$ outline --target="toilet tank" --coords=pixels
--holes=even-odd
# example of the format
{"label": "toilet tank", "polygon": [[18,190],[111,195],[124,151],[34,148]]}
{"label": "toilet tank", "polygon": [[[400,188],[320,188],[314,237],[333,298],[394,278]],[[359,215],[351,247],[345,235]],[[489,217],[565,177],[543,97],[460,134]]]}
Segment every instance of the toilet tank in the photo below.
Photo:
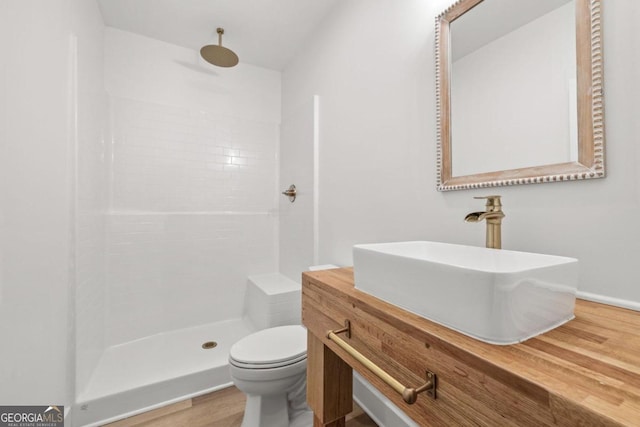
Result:
{"label": "toilet tank", "polygon": [[258,330],[279,326],[301,324],[301,284],[290,279],[278,273],[249,276],[245,296],[243,316],[248,321]]}

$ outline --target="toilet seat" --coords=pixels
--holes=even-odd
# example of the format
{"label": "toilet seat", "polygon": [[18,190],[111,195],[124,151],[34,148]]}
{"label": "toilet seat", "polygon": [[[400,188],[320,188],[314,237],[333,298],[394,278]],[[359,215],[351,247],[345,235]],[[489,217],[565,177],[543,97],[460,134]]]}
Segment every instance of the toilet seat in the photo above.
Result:
{"label": "toilet seat", "polygon": [[230,364],[234,366],[239,368],[255,370],[264,369],[271,369],[280,368],[295,364],[306,360],[306,354],[295,359],[287,360],[275,363],[271,363],[253,364],[240,362],[230,357],[229,360]]}
{"label": "toilet seat", "polygon": [[246,369],[267,369],[278,368],[298,363],[306,359],[306,352],[307,338],[306,329],[300,325],[289,325],[262,330],[243,338],[232,346],[229,353],[229,362],[236,367]]}

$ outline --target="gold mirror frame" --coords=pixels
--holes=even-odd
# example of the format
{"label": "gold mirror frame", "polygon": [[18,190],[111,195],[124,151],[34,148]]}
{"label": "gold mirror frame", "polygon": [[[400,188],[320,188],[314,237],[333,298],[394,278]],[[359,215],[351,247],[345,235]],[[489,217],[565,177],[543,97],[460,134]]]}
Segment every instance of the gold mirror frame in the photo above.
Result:
{"label": "gold mirror frame", "polygon": [[450,78],[450,23],[480,3],[485,0],[459,0],[436,18],[436,33],[435,42],[438,152],[437,161],[437,191],[445,191],[525,184],[567,181],[601,178],[605,177],[604,154],[603,67],[600,0],[576,0],[576,33],[578,132],[578,161],[491,172],[462,176],[452,176],[452,160]]}

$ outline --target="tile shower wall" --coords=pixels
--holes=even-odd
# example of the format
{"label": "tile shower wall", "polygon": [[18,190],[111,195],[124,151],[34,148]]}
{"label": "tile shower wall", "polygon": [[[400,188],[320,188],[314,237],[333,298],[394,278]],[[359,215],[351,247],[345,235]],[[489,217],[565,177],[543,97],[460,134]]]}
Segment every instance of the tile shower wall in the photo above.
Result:
{"label": "tile shower wall", "polygon": [[112,174],[113,194],[112,206],[114,210],[159,211],[260,211],[272,209],[274,204],[276,153],[278,137],[278,125],[200,111],[113,97],[114,137]]}
{"label": "tile shower wall", "polygon": [[136,214],[112,213],[109,223],[109,303],[108,344],[112,345],[160,332],[237,317],[241,315],[247,275],[272,271],[275,263],[273,241],[274,217],[267,214],[182,213]]}
{"label": "tile shower wall", "polygon": [[277,218],[274,214],[277,125],[208,114],[183,108],[158,105],[113,97],[114,139],[112,161],[113,210],[109,216],[109,345],[172,329],[236,317],[241,313],[247,275],[275,271],[275,229]]}
{"label": "tile shower wall", "polygon": [[[197,52],[109,28],[107,34],[107,89],[110,95],[113,136],[110,171],[111,194],[107,228],[108,288],[106,344],[113,345],[161,332],[241,316],[247,275],[272,272],[277,270],[277,156],[279,133],[279,74],[249,66],[238,68],[236,73],[223,75],[195,63]],[[128,84],[133,78],[136,82],[135,88]],[[166,87],[160,94],[154,87]]]}

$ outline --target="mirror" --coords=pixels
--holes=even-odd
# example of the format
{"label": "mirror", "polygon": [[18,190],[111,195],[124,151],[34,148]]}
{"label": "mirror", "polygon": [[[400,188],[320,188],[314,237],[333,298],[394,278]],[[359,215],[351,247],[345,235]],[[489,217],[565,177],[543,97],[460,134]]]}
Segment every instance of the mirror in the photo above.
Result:
{"label": "mirror", "polygon": [[436,21],[436,47],[438,123],[438,190],[443,191],[497,186],[587,179],[604,177],[604,146],[601,36],[600,31],[600,0],[460,0],[441,14]]}

